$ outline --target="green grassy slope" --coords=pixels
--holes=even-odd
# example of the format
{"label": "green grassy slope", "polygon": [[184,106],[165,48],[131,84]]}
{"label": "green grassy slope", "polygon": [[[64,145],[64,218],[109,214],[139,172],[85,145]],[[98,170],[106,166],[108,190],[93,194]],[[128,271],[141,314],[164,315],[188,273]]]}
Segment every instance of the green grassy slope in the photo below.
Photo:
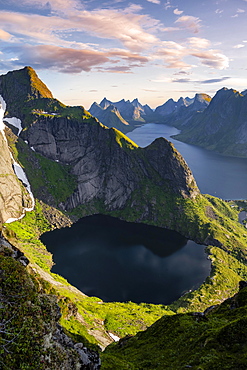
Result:
{"label": "green grassy slope", "polygon": [[228,299],[221,304],[212,308],[204,313],[196,313],[180,314],[172,316],[165,316],[154,324],[144,332],[138,333],[135,337],[128,339],[124,339],[117,344],[112,345],[107,348],[102,357],[103,361],[102,370],[111,369],[130,369],[134,370],[155,369],[159,370],[168,369],[174,370],[190,368],[196,370],[225,370],[246,369],[247,365],[247,357],[246,353],[247,345],[247,338],[246,334],[247,324],[247,288],[242,288],[239,293],[232,298]]}

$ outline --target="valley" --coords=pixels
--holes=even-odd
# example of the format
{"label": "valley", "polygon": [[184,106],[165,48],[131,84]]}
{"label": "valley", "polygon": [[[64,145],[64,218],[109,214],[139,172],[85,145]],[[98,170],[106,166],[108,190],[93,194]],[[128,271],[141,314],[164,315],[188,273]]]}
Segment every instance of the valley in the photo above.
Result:
{"label": "valley", "polygon": [[[5,114],[7,145],[1,131],[2,155],[7,160],[1,175],[5,182],[0,182],[2,229],[3,237],[12,244],[8,247],[1,243],[1,286],[3,290],[1,313],[11,308],[9,319],[9,332],[25,330],[25,341],[20,337],[10,349],[16,355],[10,356],[3,350],[4,364],[10,368],[34,369],[27,361],[28,352],[35,361],[35,369],[52,369],[72,368],[70,361],[95,370],[100,367],[98,354],[111,343],[114,337],[125,338],[110,346],[102,355],[102,369],[144,369],[165,367],[179,369],[175,354],[178,346],[183,353],[179,359],[181,366],[209,369],[217,360],[221,369],[226,363],[221,354],[228,350],[229,364],[245,366],[245,357],[237,358],[237,353],[242,351],[244,344],[239,343],[238,332],[243,338],[246,318],[246,287],[238,293],[239,281],[247,279],[246,247],[247,235],[245,227],[238,222],[239,206],[233,202],[226,202],[211,195],[203,195],[188,165],[172,143],[163,138],[157,138],[144,148],[114,128],[107,128],[82,107],[69,107],[56,100],[31,67],[0,76],[0,93],[6,104]],[[105,302],[100,298],[87,295],[70,285],[63,277],[50,272],[53,264],[52,256],[46,249],[40,238],[43,233],[71,225],[81,218],[97,214],[114,217],[125,221],[157,226],[178,232],[185,238],[207,246],[206,250],[212,267],[210,274],[198,289],[188,292],[170,305],[162,304],[123,302]],[[30,184],[35,200],[34,210],[18,221],[6,223],[8,219],[21,215],[24,207],[32,202],[25,187],[15,176],[12,167],[11,154],[24,170]],[[208,359],[205,352],[200,360],[197,349],[191,352],[194,342],[187,349],[183,349],[183,342],[200,335],[199,344],[211,349],[215,343],[213,352]],[[13,259],[15,247],[30,260],[26,268]],[[10,194],[16,194],[14,205],[9,208],[8,179],[12,176],[15,180],[15,190],[10,189]],[[21,298],[12,308],[10,298],[21,288],[28,299]],[[82,345],[66,345],[66,341],[58,338],[58,326],[61,336],[66,335]],[[10,117],[16,117],[22,121],[22,131],[11,124]],[[234,346],[225,339],[224,333],[231,331],[231,324],[235,328],[232,333]],[[34,347],[30,348],[31,337],[27,330],[35,325]],[[207,102],[204,112],[211,107],[207,97],[199,95],[195,101]],[[172,339],[170,347],[164,342],[164,334]],[[215,309],[207,316],[203,312],[211,305]],[[168,348],[165,358],[159,349],[164,346]],[[151,351],[154,358],[144,355],[144,360],[139,360],[142,355]],[[11,321],[12,315],[21,319]],[[244,99],[242,95],[236,99],[240,102]]]}

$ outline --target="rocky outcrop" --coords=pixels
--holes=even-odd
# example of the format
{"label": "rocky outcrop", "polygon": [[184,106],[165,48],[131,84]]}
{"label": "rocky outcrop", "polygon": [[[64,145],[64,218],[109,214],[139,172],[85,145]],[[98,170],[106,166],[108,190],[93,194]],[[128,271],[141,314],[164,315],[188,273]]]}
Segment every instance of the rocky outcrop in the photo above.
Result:
{"label": "rocky outcrop", "polygon": [[124,207],[133,192],[139,188],[143,181],[150,180],[154,185],[161,186],[165,191],[185,197],[195,197],[199,192],[191,172],[183,159],[171,144],[166,139],[159,139],[145,149],[139,148],[126,137],[117,130],[105,128],[96,121],[88,123],[82,123],[66,118],[49,117],[39,120],[26,130],[25,134],[30,146],[43,155],[51,159],[73,167],[72,173],[77,176],[78,185],[76,190],[66,203],[65,208],[70,209],[97,199],[102,200],[108,211]]}
{"label": "rocky outcrop", "polygon": [[[85,206],[92,202],[101,204],[103,208],[101,211],[112,211],[134,206],[141,193],[156,186],[160,193],[165,193],[167,197],[195,198],[199,193],[194,179],[185,161],[168,141],[164,139],[157,140],[147,148],[140,148],[120,132],[113,128],[109,129],[104,126],[81,107],[66,107],[51,98],[48,92],[42,94],[39,90],[37,100],[34,94],[28,102],[26,93],[18,99],[23,105],[32,101],[32,110],[26,113],[23,122],[24,129],[19,136],[28,144],[21,144],[20,148],[23,152],[25,145],[32,149],[21,155],[27,168],[29,162],[33,162],[33,168],[36,173],[39,165],[43,168],[44,177],[48,175],[44,168],[47,164],[42,164],[36,155],[37,152],[49,159],[62,165],[70,174],[76,178],[76,182],[66,200],[59,201],[59,207],[64,210],[72,210],[80,206]],[[136,98],[132,102],[123,100],[115,104],[120,108],[131,113],[132,120],[135,110],[140,117],[142,112],[146,114],[151,110],[141,104]],[[149,214],[154,200],[147,197],[142,202],[142,215],[138,219],[154,216]],[[10,76],[21,83],[28,73],[34,76],[34,71],[27,68],[20,71],[12,72]],[[14,105],[7,91],[3,90],[3,96],[7,95],[7,109],[13,110]],[[49,100],[50,107],[56,108],[56,113],[51,111],[47,112],[39,108]],[[104,99],[101,103],[103,109],[111,109],[110,102]],[[42,194],[46,194],[46,201],[52,205],[56,205],[53,191],[54,202],[49,201],[50,195],[42,190]],[[58,177],[53,185],[54,179],[50,176],[49,185],[50,189],[55,186]],[[43,86],[38,78],[35,73],[35,86]],[[59,172],[59,181],[64,181],[61,177],[61,169],[53,169]],[[0,80],[5,81],[7,76],[1,76]],[[38,199],[44,200],[44,196]],[[126,107],[132,108],[129,111]]]}
{"label": "rocky outcrop", "polygon": [[246,157],[247,155],[247,103],[247,95],[240,94],[238,91],[231,89],[223,88],[217,92],[207,108],[202,112],[192,117],[182,129],[181,134],[177,135],[176,138],[185,142],[202,146],[208,149],[216,151],[226,155],[230,155]]}
{"label": "rocky outcrop", "polygon": [[5,223],[8,219],[20,217],[23,211],[23,207],[27,207],[29,203],[28,197],[21,183],[16,176],[13,169],[12,165],[12,161],[9,150],[7,142],[2,132],[0,130],[0,147],[1,151],[0,172],[0,221]]}

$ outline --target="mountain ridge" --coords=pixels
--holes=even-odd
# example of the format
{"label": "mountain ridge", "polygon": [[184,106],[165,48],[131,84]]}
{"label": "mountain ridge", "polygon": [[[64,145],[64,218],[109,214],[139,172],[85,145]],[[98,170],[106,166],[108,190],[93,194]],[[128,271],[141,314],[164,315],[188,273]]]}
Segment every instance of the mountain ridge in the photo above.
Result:
{"label": "mountain ridge", "polygon": [[190,119],[180,134],[173,137],[176,139],[204,147],[207,149],[213,150],[224,155],[229,155],[243,157],[247,157],[247,137],[246,132],[247,126],[246,117],[246,96],[233,89],[223,88],[215,94],[215,95],[208,106],[204,111]]}
{"label": "mountain ridge", "polygon": [[[2,229],[5,238],[24,253],[30,262],[27,269],[33,283],[42,297],[37,297],[37,291],[31,289],[32,300],[15,307],[18,313],[25,312],[26,304],[36,310],[34,303],[41,307],[44,318],[44,329],[51,309],[50,301],[44,295],[56,295],[62,314],[60,322],[75,341],[82,343],[78,348],[82,349],[88,346],[99,351],[99,345],[103,348],[112,341],[110,333],[116,336],[134,335],[139,331],[145,329],[163,315],[172,315],[170,323],[178,323],[178,336],[184,319],[180,323],[181,313],[203,310],[210,304],[217,304],[236,292],[239,280],[247,279],[246,247],[247,241],[246,229],[238,222],[238,211],[236,204],[230,204],[219,199],[201,194],[187,164],[171,143],[161,137],[145,148],[139,147],[118,130],[104,126],[81,106],[77,107],[69,107],[50,97],[35,96],[30,100],[25,93],[16,103],[13,97],[6,95],[7,112],[16,112],[16,117],[22,119],[23,130],[15,136],[16,129],[10,124],[13,130],[5,129],[14,159],[22,165],[30,182],[36,200],[35,209],[19,221],[4,225]],[[208,246],[207,252],[212,264],[211,274],[199,289],[187,293],[170,307],[145,304],[136,305],[130,302],[106,303],[96,297],[87,297],[73,287],[63,278],[51,273],[52,257],[38,238],[43,232],[68,225],[81,217],[96,213],[107,214],[132,222],[141,222],[176,230],[186,237]],[[52,342],[40,330],[38,339],[30,329],[25,339],[36,351],[29,359],[39,363],[40,370],[44,370],[42,346]],[[137,369],[139,365],[129,357],[127,365],[109,350],[106,360],[101,369],[115,369],[117,363],[120,369],[130,368]],[[11,368],[14,360],[16,369],[22,365],[23,343],[19,341],[11,356],[5,356],[7,366]],[[147,354],[152,353],[154,349],[149,341],[153,334],[152,329],[144,334],[148,349],[140,365],[142,369],[149,368],[154,365]],[[0,274],[1,287],[6,282],[13,282],[13,289],[8,292],[9,297],[16,292],[17,276],[13,273]],[[132,342],[142,345],[141,335],[137,335],[127,345],[131,357],[135,347]],[[187,332],[193,334],[194,327],[199,325],[197,321],[188,320]],[[4,84],[7,78],[0,75],[1,95],[5,99]],[[5,251],[9,256],[1,255],[11,271],[10,252]],[[61,359],[55,348],[51,346],[58,367]],[[166,363],[160,352],[155,359],[164,367]],[[163,331],[163,320],[154,326],[154,330]],[[177,328],[169,324],[171,337]],[[28,370],[33,368],[25,358],[24,363]],[[176,342],[172,348],[172,357],[176,353],[177,347]],[[92,366],[89,360],[86,365],[80,364],[82,369]],[[232,361],[236,361],[236,356],[228,353]],[[242,348],[237,346],[234,353],[240,353]],[[173,365],[168,356],[168,364]],[[0,182],[0,193],[3,194]],[[218,355],[214,352],[211,357]],[[19,205],[23,207],[21,199]],[[189,316],[182,316],[187,320]],[[120,342],[120,348],[124,341]]]}

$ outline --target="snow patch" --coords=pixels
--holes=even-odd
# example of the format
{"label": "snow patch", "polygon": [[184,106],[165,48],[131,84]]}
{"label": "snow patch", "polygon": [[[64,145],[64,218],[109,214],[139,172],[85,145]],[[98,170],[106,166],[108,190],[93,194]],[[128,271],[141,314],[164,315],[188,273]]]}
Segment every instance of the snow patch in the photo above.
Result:
{"label": "snow patch", "polygon": [[29,147],[31,148],[31,150],[35,152],[35,150],[33,146]]}
{"label": "snow patch", "polygon": [[[32,201],[32,206],[29,208],[24,208],[23,210],[23,214],[18,218],[9,218],[6,222],[6,223],[10,223],[21,219],[25,216],[25,212],[27,211],[31,211],[34,209],[35,203],[34,197],[32,192],[31,190],[31,186],[24,171],[20,165],[16,162],[15,161],[10,151],[10,155],[13,161],[13,168],[16,175],[20,181],[22,181],[28,192]],[[8,122],[14,126],[18,128],[19,131],[18,134],[19,135],[22,129],[21,122],[22,121],[17,118],[13,117],[13,118],[6,119],[5,120],[4,115],[6,108],[6,103],[1,95],[0,96],[0,130],[2,133],[5,140],[7,141],[4,130],[5,127],[4,120]]]}
{"label": "snow patch", "polygon": [[116,342],[118,342],[121,338],[109,332],[108,331],[109,336]]}
{"label": "snow patch", "polygon": [[13,118],[4,118],[4,121],[8,122],[11,125],[17,128],[18,129],[18,133],[17,136],[19,136],[23,128],[22,127],[21,120],[15,117],[11,117]]}

